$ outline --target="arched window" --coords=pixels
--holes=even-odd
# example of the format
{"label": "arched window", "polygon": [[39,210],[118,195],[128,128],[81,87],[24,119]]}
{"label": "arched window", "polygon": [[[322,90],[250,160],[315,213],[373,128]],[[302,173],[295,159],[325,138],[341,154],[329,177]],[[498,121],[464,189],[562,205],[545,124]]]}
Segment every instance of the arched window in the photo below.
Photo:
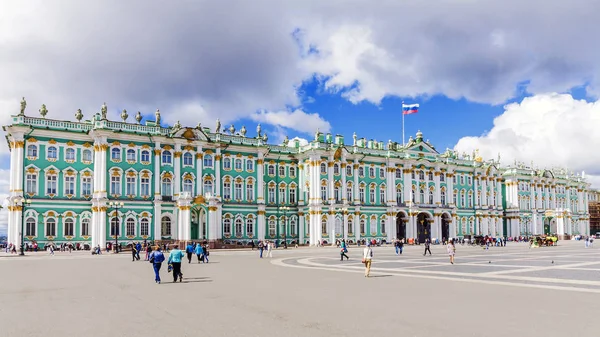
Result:
{"label": "arched window", "polygon": [[191,153],[187,152],[183,155],[183,164],[186,166],[193,166],[193,157]]}
{"label": "arched window", "polygon": [[247,159],[246,162],[246,170],[250,172],[253,171],[253,161],[249,159]]}
{"label": "arched window", "polygon": [[132,218],[128,218],[126,221],[126,236],[134,236],[135,234],[135,220]]}
{"label": "arched window", "polygon": [[225,218],[223,221],[223,233],[226,235],[230,235],[231,233],[231,219],[229,218]]}
{"label": "arched window", "polygon": [[351,235],[353,234],[353,219],[350,215],[350,217],[348,217],[348,225],[347,223],[348,229],[348,234]]}
{"label": "arched window", "polygon": [[446,205],[446,192],[442,190],[440,193],[441,203],[442,205]]}
{"label": "arched window", "polygon": [[111,224],[110,235],[113,236],[119,236],[120,234],[119,225],[120,227],[120,221],[118,217],[113,217],[111,220]]}
{"label": "arched window", "polygon": [[240,237],[243,236],[243,222],[241,218],[236,218],[235,223],[235,235],[236,237]]}
{"label": "arched window", "polygon": [[213,186],[213,184],[212,179],[205,179],[204,182],[204,188],[203,186],[204,193],[214,193]]}
{"label": "arched window", "polygon": [[183,182],[183,192],[187,192],[191,194],[193,194],[193,180],[190,178],[185,178]]}
{"label": "arched window", "polygon": [[339,166],[336,162],[336,165],[335,163],[333,169],[334,171],[334,175],[339,175],[340,173]]}
{"label": "arched window", "polygon": [[36,236],[36,222],[34,218],[32,217],[31,217],[26,220],[26,230],[25,235],[28,236]]}
{"label": "arched window", "polygon": [[434,195],[432,190],[430,190],[429,193],[429,204],[434,204]]}
{"label": "arched window", "polygon": [[81,220],[81,236],[89,236],[89,230],[90,220],[89,218],[85,218]]}
{"label": "arched window", "polygon": [[85,149],[82,153],[82,161],[87,162],[91,162],[92,160],[92,154],[91,150]]}
{"label": "arched window", "polygon": [[136,161],[136,151],[133,149],[128,149],[127,152],[126,157],[127,155],[127,160],[128,162],[132,162]]}
{"label": "arched window", "polygon": [[396,187],[396,200],[397,204],[403,203],[402,202],[403,197],[402,194],[402,189],[400,185]]}
{"label": "arched window", "polygon": [[49,147],[48,146],[47,153],[47,158],[49,159],[56,160],[57,158],[58,153],[57,152],[57,148],[53,146]]}
{"label": "arched window", "polygon": [[269,236],[271,237],[275,237],[276,233],[276,223],[274,219],[272,217],[269,221]]}
{"label": "arched window", "polygon": [[444,182],[445,180],[445,175],[446,174],[442,173],[440,175],[440,182]]}
{"label": "arched window", "polygon": [[339,186],[334,186],[334,195],[335,201],[336,203],[340,203],[341,198],[340,197],[340,190]]}
{"label": "arched window", "polygon": [[163,216],[161,220],[161,236],[166,237],[172,236],[171,235],[171,221],[170,217],[166,216]]}
{"label": "arched window", "polygon": [[290,177],[294,178],[296,175],[296,168],[292,166],[292,167],[289,168],[289,173]]}
{"label": "arched window", "polygon": [[326,174],[327,172],[327,167],[325,163],[321,163],[320,166],[320,173],[322,174]]}
{"label": "arched window", "polygon": [[74,236],[74,223],[73,219],[69,218],[68,218],[64,220],[64,236]]}
{"label": "arched window", "polygon": [[401,179],[402,177],[402,170],[400,168],[396,168],[395,171],[395,178],[397,179]]}
{"label": "arched window", "polygon": [[149,236],[149,220],[145,218],[142,218],[140,222],[140,235],[143,236]]}
{"label": "arched window", "polygon": [[254,197],[254,183],[252,179],[248,179],[246,182],[246,201],[253,201]]}
{"label": "arched window", "polygon": [[361,235],[364,235],[365,234],[366,220],[363,218],[361,218],[360,221],[360,231]]}
{"label": "arched window", "polygon": [[235,170],[237,171],[241,171],[243,168],[242,164],[242,160],[238,158],[238,159],[235,160]]}
{"label": "arched window", "polygon": [[423,188],[420,188],[420,203],[423,204],[425,203],[425,193]]}
{"label": "arched window", "polygon": [[350,184],[349,182],[346,188],[346,197],[348,202],[353,202],[353,190],[351,182]]}
{"label": "arched window", "polygon": [[423,171],[419,171],[419,178],[422,182],[424,179],[424,173]]}
{"label": "arched window", "polygon": [[172,162],[172,156],[170,151],[163,151],[162,154],[162,164],[171,164]]}
{"label": "arched window", "polygon": [[246,232],[248,236],[253,235],[254,229],[254,219],[252,218],[248,218],[246,221]]}
{"label": "arched window", "polygon": [[268,165],[267,172],[268,175],[270,176],[274,176],[275,174],[275,166],[273,165]]}
{"label": "arched window", "polygon": [[75,150],[72,148],[67,148],[65,152],[65,160],[68,161],[74,161],[75,159]]}
{"label": "arched window", "polygon": [[433,172],[429,172],[428,175],[428,179],[429,181],[433,181],[434,180],[434,176]]}
{"label": "arched window", "polygon": [[53,218],[48,218],[46,222],[46,236],[52,236],[52,237],[56,236],[56,220]]}
{"label": "arched window", "polygon": [[352,167],[351,165],[347,165],[346,168],[346,175],[348,176],[352,176]]}
{"label": "arched window", "polygon": [[364,177],[364,169],[361,165],[359,168],[359,172],[358,172],[360,177]]}
{"label": "arched window", "polygon": [[385,170],[382,168],[380,168],[379,171],[379,175],[380,179],[385,179]]}
{"label": "arched window", "polygon": [[223,169],[226,170],[230,170],[231,168],[231,159],[229,157],[225,157],[223,160]]}
{"label": "arched window", "polygon": [[375,188],[374,186],[370,186],[369,189],[369,199],[371,204],[375,204]]}
{"label": "arched window", "polygon": [[279,165],[278,171],[279,169],[278,175],[281,177],[285,177],[285,165],[281,165],[280,167]]}
{"label": "arched window", "polygon": [[297,234],[297,222],[296,218],[292,218],[290,221],[290,235],[292,236],[296,236]]}
{"label": "arched window", "polygon": [[145,150],[143,151],[142,152],[141,156],[142,163],[149,163],[150,161],[150,151]]}
{"label": "arched window", "polygon": [[27,157],[32,158],[37,158],[38,154],[37,147],[36,145],[28,145],[27,150]]}
{"label": "arched window", "polygon": [[381,185],[383,186],[380,186],[380,202],[381,204],[385,204],[386,202],[386,189],[385,185]]}
{"label": "arched window", "polygon": [[336,217],[335,220],[335,231],[336,235],[341,234],[343,234],[343,222],[342,218],[338,217]]}
{"label": "arched window", "polygon": [[213,159],[212,155],[208,154],[207,153],[204,157],[203,162],[204,167],[208,168],[212,168],[213,166]]}
{"label": "arched window", "polygon": [[111,159],[114,161],[120,161],[121,159],[121,149],[119,148],[112,148],[111,153]]}
{"label": "arched window", "polygon": [[373,167],[369,167],[369,177],[374,178],[375,176],[375,169]]}
{"label": "arched window", "polygon": [[321,188],[321,197],[322,201],[327,201],[327,187],[326,185],[322,185]]}
{"label": "arched window", "polygon": [[326,218],[322,218],[321,225],[322,234],[327,234],[327,220]]}
{"label": "arched window", "polygon": [[461,190],[461,205],[463,208],[466,207],[467,203],[466,205],[466,195],[465,190]]}
{"label": "arched window", "polygon": [[163,177],[162,182],[162,188],[161,193],[162,191],[162,196],[172,196],[172,182],[171,178],[165,177]]}
{"label": "arched window", "polygon": [[387,219],[386,217],[382,217],[381,220],[381,233],[384,234],[386,233],[386,223]]}
{"label": "arched window", "polygon": [[223,190],[222,195],[223,193],[223,199],[228,200],[232,199],[231,198],[231,183],[228,177],[224,182],[223,185]]}

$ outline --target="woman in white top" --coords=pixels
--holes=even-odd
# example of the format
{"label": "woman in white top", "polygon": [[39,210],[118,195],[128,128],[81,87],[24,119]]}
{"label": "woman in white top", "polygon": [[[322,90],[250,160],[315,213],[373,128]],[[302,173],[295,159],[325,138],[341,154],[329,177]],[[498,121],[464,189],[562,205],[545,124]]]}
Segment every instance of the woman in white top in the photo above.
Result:
{"label": "woman in white top", "polygon": [[448,242],[447,247],[447,251],[450,258],[450,263],[453,264],[454,264],[454,259],[455,251],[456,249],[452,238]]}
{"label": "woman in white top", "polygon": [[366,242],[368,243],[364,249],[362,262],[365,264],[365,277],[369,277],[370,275],[370,271],[373,254],[373,253],[370,242]]}

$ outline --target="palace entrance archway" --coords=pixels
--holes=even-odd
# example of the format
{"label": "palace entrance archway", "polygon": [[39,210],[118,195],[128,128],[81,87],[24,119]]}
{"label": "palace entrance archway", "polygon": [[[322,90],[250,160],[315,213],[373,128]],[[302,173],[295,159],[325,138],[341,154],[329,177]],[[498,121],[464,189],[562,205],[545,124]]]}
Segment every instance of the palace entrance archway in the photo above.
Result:
{"label": "palace entrance archway", "polygon": [[406,237],[406,223],[408,222],[408,218],[404,212],[398,212],[396,218],[396,238],[399,239],[405,239]]}
{"label": "palace entrance archway", "polygon": [[431,224],[432,216],[428,213],[422,212],[417,215],[417,225],[416,223],[417,231],[417,238],[419,243],[423,243],[427,239],[431,239]]}

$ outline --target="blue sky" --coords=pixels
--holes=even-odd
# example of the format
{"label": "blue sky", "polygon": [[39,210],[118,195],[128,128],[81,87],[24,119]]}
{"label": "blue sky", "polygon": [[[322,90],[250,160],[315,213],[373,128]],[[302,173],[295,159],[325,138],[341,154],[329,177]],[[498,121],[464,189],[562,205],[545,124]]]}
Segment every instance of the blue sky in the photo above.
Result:
{"label": "blue sky", "polygon": [[[585,171],[588,182],[600,187],[600,159],[588,150],[600,147],[600,103],[600,45],[588,42],[597,40],[600,23],[594,14],[600,11],[600,3],[581,0],[566,2],[559,0],[494,0],[478,1],[450,0],[374,2],[367,0],[323,0],[187,2],[172,7],[160,2],[106,0],[98,3],[64,0],[64,9],[42,0],[3,3],[0,18],[0,124],[6,125],[18,109],[21,96],[27,97],[29,115],[36,115],[42,103],[49,108],[48,118],[71,120],[76,109],[82,109],[87,119],[107,101],[110,118],[118,120],[119,110],[127,109],[131,119],[138,110],[150,118],[158,107],[166,124],[173,124],[214,126],[218,117],[225,127],[232,123],[239,129],[244,124],[252,136],[259,121],[272,142],[280,142],[285,136],[311,139],[317,129],[343,135],[350,144],[353,132],[368,139],[402,141],[401,102],[421,104],[419,114],[406,116],[406,138],[419,130],[442,152],[446,147],[469,153],[477,148],[485,159],[501,155],[504,166],[518,160],[539,167],[562,167],[577,172]],[[0,200],[8,196],[8,150],[5,142],[0,143]],[[6,210],[0,213],[0,231],[6,220]]]}

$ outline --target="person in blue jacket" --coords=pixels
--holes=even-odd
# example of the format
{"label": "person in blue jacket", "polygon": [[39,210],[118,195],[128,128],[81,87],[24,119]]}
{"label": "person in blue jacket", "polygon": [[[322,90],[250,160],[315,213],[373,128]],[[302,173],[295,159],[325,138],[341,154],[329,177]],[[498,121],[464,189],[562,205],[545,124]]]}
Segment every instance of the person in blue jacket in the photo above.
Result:
{"label": "person in blue jacket", "polygon": [[201,261],[204,262],[204,257],[203,259],[204,251],[200,243],[196,243],[195,249],[195,253],[197,257],[198,261],[199,264]]}
{"label": "person in blue jacket", "polygon": [[181,265],[182,259],[185,256],[183,252],[179,249],[178,245],[175,245],[173,250],[170,251],[168,262],[170,264],[172,264],[173,268],[173,282],[176,282],[178,278],[181,283],[183,275],[181,271]]}
{"label": "person in blue jacket", "polygon": [[186,250],[188,261],[188,263],[191,263],[192,256],[194,252],[194,246],[192,242],[191,242],[187,245]]}
{"label": "person in blue jacket", "polygon": [[155,282],[158,284],[162,283],[161,282],[160,275],[160,271],[163,261],[164,263],[165,257],[159,246],[156,250],[151,252],[149,258],[150,263],[152,263],[155,274]]}

